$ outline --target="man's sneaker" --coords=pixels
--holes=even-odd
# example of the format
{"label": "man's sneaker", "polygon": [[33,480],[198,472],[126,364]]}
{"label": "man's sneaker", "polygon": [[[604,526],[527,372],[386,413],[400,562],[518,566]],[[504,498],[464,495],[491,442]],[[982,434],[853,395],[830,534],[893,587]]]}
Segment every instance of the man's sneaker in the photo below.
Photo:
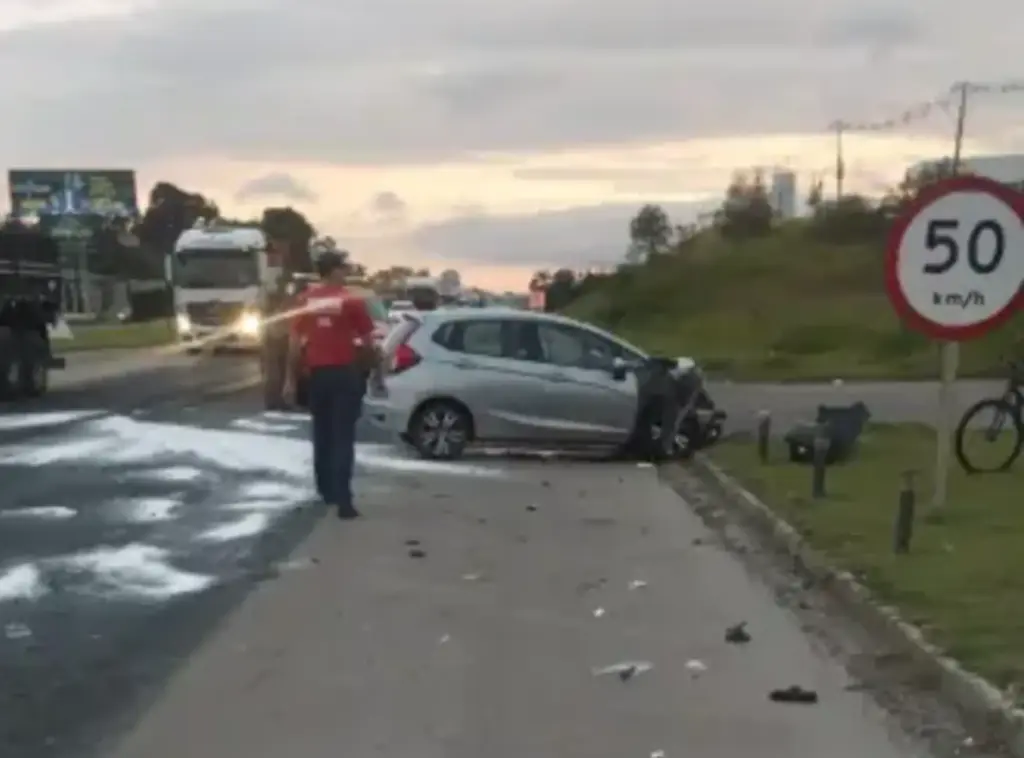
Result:
{"label": "man's sneaker", "polygon": [[362,515],[357,509],[352,506],[337,506],[337,517],[342,520],[353,520],[358,518]]}

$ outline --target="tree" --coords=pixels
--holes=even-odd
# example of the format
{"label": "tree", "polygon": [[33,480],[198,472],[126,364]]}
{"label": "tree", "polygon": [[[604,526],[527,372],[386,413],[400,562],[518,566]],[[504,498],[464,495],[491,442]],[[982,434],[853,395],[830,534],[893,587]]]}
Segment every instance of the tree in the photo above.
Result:
{"label": "tree", "polygon": [[542,270],[538,270],[532,275],[528,288],[531,291],[547,290],[548,286],[551,284],[552,276],[550,271]]}
{"label": "tree", "polygon": [[630,235],[631,245],[626,259],[634,258],[629,262],[639,262],[650,257],[667,251],[672,241],[673,227],[667,213],[658,205],[648,204],[641,207],[630,223]]}
{"label": "tree", "polygon": [[824,185],[821,179],[817,177],[811,185],[806,202],[807,206],[814,212],[821,206],[824,200]]}
{"label": "tree", "polygon": [[260,224],[273,250],[285,258],[281,263],[285,273],[312,271],[312,259],[310,251],[310,245],[317,231],[303,214],[289,206],[266,208],[263,212]]}
{"label": "tree", "polygon": [[210,220],[218,218],[219,211],[216,205],[197,193],[190,193],[168,182],[159,182],[151,190],[147,210],[132,231],[139,240],[142,247],[150,251],[161,258],[170,254],[177,239],[184,230],[192,227],[198,219]]}
{"label": "tree", "polygon": [[560,269],[554,273],[546,292],[545,305],[545,311],[558,311],[565,307],[574,299],[577,276],[571,269]]}
{"label": "tree", "polygon": [[725,201],[715,217],[715,224],[722,236],[727,238],[740,239],[763,236],[771,232],[774,212],[762,171],[757,170],[749,177],[743,173],[737,173],[727,189]]}

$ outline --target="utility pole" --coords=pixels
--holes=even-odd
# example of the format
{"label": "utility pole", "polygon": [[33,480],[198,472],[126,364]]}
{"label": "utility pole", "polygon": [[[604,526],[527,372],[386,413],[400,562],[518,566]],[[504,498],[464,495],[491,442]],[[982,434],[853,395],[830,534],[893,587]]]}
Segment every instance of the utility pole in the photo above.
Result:
{"label": "utility pole", "polygon": [[[951,460],[951,448],[953,429],[953,416],[955,405],[955,385],[960,359],[959,342],[945,341],[940,344],[940,364],[939,415],[937,422],[937,434],[935,480],[932,505],[932,515],[937,515],[945,509],[948,498],[948,483]],[[961,82],[953,86],[953,92],[959,92],[959,101],[950,170],[954,176],[960,172],[962,160],[962,150],[970,84],[966,82]]]}
{"label": "utility pole", "polygon": [[835,131],[836,147],[836,166],[835,171],[836,193],[836,200],[839,201],[843,198],[843,186],[845,175],[845,166],[843,154],[843,136],[846,125],[843,121],[839,120],[832,125]]}

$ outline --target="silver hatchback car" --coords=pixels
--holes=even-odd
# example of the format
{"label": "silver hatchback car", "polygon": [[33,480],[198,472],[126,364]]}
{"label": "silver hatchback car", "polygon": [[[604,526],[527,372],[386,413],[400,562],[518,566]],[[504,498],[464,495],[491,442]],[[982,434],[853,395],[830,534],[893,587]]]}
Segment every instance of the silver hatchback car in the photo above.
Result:
{"label": "silver hatchback car", "polygon": [[642,351],[599,329],[561,316],[497,307],[477,309],[445,309],[409,316],[393,328],[382,345],[388,370],[380,382],[372,382],[365,403],[365,417],[375,426],[400,437],[426,458],[452,459],[461,456],[468,444],[551,449],[621,450],[627,448],[640,430],[660,435],[660,417],[644,419],[651,393],[645,390],[647,372],[637,370],[652,360]]}

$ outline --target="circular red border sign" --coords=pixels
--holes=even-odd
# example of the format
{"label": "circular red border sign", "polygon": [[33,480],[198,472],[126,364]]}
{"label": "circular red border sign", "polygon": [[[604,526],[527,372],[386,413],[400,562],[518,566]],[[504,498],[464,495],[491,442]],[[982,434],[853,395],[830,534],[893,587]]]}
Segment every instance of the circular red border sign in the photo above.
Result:
{"label": "circular red border sign", "polygon": [[985,177],[965,175],[947,178],[922,189],[896,221],[888,237],[885,261],[886,288],[890,302],[903,322],[912,328],[936,339],[952,341],[964,341],[978,338],[1002,325],[1019,309],[1024,305],[1024,286],[1005,308],[982,321],[964,326],[952,326],[936,323],[924,317],[910,305],[897,276],[900,248],[907,230],[918,214],[924,211],[933,203],[952,193],[963,192],[986,193],[997,198],[1015,211],[1024,223],[1024,195],[1005,185]]}

